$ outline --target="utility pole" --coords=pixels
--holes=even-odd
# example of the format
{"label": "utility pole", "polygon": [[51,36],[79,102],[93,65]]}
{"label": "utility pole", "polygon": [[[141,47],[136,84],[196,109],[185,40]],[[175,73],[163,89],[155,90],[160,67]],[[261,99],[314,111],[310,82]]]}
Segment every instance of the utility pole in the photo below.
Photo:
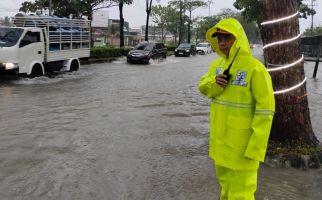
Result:
{"label": "utility pole", "polygon": [[[306,5],[311,8],[313,10],[314,7],[318,5],[314,2],[317,0],[305,0],[308,1],[312,1]],[[310,27],[312,34],[313,32],[313,30],[314,26],[313,28],[314,24],[313,22],[314,20],[314,14],[312,14],[311,17],[311,29]]]}
{"label": "utility pole", "polygon": [[[312,14],[311,19],[311,30],[313,33],[313,20],[314,14]],[[317,6],[318,5],[313,3],[317,0],[311,0],[311,9],[313,9],[313,6]]]}
{"label": "utility pole", "polygon": [[49,16],[53,15],[52,14],[52,0],[49,0]]}

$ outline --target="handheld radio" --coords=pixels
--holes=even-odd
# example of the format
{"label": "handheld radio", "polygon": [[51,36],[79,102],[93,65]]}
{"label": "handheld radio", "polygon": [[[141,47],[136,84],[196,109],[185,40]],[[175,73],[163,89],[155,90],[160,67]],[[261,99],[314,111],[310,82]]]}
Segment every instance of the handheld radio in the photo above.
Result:
{"label": "handheld radio", "polygon": [[240,47],[239,47],[232,61],[228,67],[228,68],[222,73],[227,76],[225,78],[228,82],[231,77],[231,74],[229,74],[229,71],[238,53],[240,49]]}

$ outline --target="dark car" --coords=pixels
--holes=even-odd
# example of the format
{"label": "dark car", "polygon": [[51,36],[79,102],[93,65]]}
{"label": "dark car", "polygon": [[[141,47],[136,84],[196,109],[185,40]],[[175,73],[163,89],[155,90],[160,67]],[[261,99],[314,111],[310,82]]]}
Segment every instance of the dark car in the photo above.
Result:
{"label": "dark car", "polygon": [[167,50],[164,44],[163,43],[147,42],[142,42],[137,45],[128,53],[127,58],[127,62],[132,63],[149,63],[150,59],[153,59],[166,58],[167,54]]}
{"label": "dark car", "polygon": [[181,43],[175,50],[175,54],[176,58],[178,56],[185,56],[196,55],[196,46],[194,44],[188,43]]}

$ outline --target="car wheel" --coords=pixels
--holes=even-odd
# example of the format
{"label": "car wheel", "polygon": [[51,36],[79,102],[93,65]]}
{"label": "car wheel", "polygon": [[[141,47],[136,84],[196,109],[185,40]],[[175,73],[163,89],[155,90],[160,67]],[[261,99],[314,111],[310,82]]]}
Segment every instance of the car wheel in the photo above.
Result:
{"label": "car wheel", "polygon": [[38,77],[44,75],[43,72],[42,68],[40,64],[35,64],[32,69],[32,71],[30,75],[28,75],[28,78],[33,78]]}
{"label": "car wheel", "polygon": [[71,63],[70,69],[69,72],[76,71],[79,69],[79,64],[77,60],[75,58]]}

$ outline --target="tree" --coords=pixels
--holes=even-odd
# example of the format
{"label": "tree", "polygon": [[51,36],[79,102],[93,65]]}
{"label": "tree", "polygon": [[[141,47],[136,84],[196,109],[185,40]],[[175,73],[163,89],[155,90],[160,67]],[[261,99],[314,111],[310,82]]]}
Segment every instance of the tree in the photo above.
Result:
{"label": "tree", "polygon": [[149,18],[151,13],[152,5],[152,0],[146,0],[146,14],[147,12],[146,22],[145,37],[145,41],[148,41],[148,34],[149,22]]}
{"label": "tree", "polygon": [[[75,17],[87,16],[88,20],[92,20],[93,12],[100,9],[109,7],[116,6],[116,2],[109,0],[52,0],[54,14],[61,17],[65,17],[69,18],[70,14],[71,15]],[[26,13],[29,12],[33,12],[40,11],[43,13],[45,9],[49,7],[49,1],[47,0],[35,0],[35,2],[34,3],[30,2],[27,1],[22,3],[20,9],[18,10]],[[91,33],[91,44],[93,47],[93,37]],[[92,28],[90,28],[90,33],[92,32]],[[65,6],[68,5],[70,6]]]}
{"label": "tree", "polygon": [[[151,13],[152,21],[157,24],[158,28],[162,29],[161,30],[162,40],[163,43],[164,41],[164,36],[163,38],[165,27],[166,27],[167,11],[168,7],[163,7],[160,5],[156,5],[158,6],[152,6]],[[146,32],[146,36],[148,34],[147,30]]]}
{"label": "tree", "polygon": [[[116,2],[109,0],[52,0],[53,6],[53,10],[55,15],[63,17],[68,17],[71,15],[78,17],[82,15],[87,16],[89,20],[92,20],[92,15],[94,11],[104,8],[110,8],[108,7],[116,6]],[[28,12],[32,12],[41,11],[41,13],[43,13],[45,9],[49,7],[49,1],[47,0],[36,0],[33,3],[28,1],[22,3],[20,8],[19,11],[27,13]],[[68,5],[70,6],[65,6]]]}
{"label": "tree", "polygon": [[46,7],[47,9],[49,6],[49,2],[46,0],[37,0],[33,3],[28,1],[21,3],[21,7],[19,9],[20,12],[25,12],[23,13],[32,12],[36,13],[34,12],[39,11],[42,13],[43,13]]}
{"label": "tree", "polygon": [[191,33],[190,29],[191,31],[192,15],[192,11],[200,7],[208,5],[203,1],[199,0],[188,0],[186,3],[186,9],[187,9],[189,13],[188,26],[188,37],[187,42],[190,43],[191,37]]}
{"label": "tree", "polygon": [[[152,9],[151,14],[153,22],[157,24],[158,28],[160,28],[163,36],[164,32],[167,31],[171,32],[174,35],[175,39],[175,44],[178,33],[179,26],[178,28],[178,26],[179,16],[175,8],[172,6],[168,4],[167,6],[162,6],[160,5],[156,6],[152,6]],[[164,37],[162,37],[162,41],[164,42]]]}
{"label": "tree", "polygon": [[[259,25],[264,47],[264,55],[266,66],[275,70],[270,72],[272,77],[275,92],[276,106],[276,111],[272,127],[270,141],[277,141],[282,143],[303,144],[316,145],[318,141],[313,132],[310,117],[307,97],[306,84],[300,85],[303,81],[305,77],[304,73],[303,62],[295,62],[301,60],[301,54],[299,46],[299,22],[297,17],[290,18],[286,20],[274,23],[261,25],[261,22],[280,18],[291,15],[297,12],[301,1],[297,0],[266,0],[262,1],[252,0],[237,0],[235,3],[236,8],[243,9],[242,13],[250,20],[255,20]],[[291,63],[295,63],[293,67],[277,70],[279,66],[285,66]],[[273,44],[271,43],[285,40],[295,38],[295,39],[279,44]],[[296,85],[300,86],[290,91],[281,92],[286,89]]]}
{"label": "tree", "polygon": [[124,4],[132,4],[133,0],[110,0],[117,3],[119,8],[120,24],[120,47],[124,47],[124,25],[123,8]]}
{"label": "tree", "polygon": [[183,32],[185,20],[185,9],[186,11],[185,4],[186,0],[183,0],[185,2],[181,2],[183,1],[181,0],[178,1],[174,0],[175,1],[170,1],[168,4],[171,6],[176,7],[174,8],[179,9],[179,28],[178,26],[179,37],[178,46],[181,42],[183,37]]}

